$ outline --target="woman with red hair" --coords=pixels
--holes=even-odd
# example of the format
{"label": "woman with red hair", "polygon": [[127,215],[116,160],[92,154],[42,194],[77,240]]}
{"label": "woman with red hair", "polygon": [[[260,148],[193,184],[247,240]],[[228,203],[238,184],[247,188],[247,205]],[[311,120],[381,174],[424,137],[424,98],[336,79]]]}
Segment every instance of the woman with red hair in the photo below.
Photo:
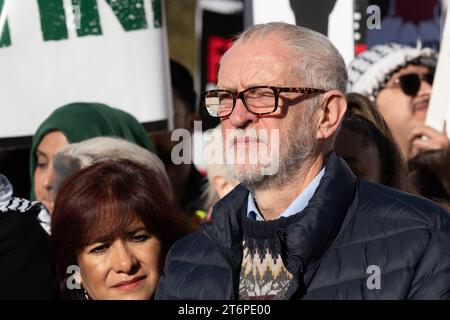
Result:
{"label": "woman with red hair", "polygon": [[168,193],[161,178],[155,171],[129,160],[113,160],[98,163],[78,172],[66,180],[59,191],[55,203],[55,208],[52,218],[52,227],[51,244],[63,297],[70,299],[93,299],[97,300],[110,299],[120,300],[125,299],[152,299],[162,271],[167,251],[175,241],[187,233],[187,226],[181,214]]}

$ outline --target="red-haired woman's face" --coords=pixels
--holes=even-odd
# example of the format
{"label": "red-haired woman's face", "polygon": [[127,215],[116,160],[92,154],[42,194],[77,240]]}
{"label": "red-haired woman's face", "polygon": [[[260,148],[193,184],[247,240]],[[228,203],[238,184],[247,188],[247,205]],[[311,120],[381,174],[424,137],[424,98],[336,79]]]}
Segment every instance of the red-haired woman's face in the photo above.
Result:
{"label": "red-haired woman's face", "polygon": [[129,228],[124,234],[124,236],[109,240],[105,240],[99,239],[94,243],[84,248],[78,257],[78,262],[80,269],[81,283],[86,290],[90,299],[101,300],[146,300],[153,297],[160,276],[161,256],[161,243],[159,239],[147,232],[142,222]]}

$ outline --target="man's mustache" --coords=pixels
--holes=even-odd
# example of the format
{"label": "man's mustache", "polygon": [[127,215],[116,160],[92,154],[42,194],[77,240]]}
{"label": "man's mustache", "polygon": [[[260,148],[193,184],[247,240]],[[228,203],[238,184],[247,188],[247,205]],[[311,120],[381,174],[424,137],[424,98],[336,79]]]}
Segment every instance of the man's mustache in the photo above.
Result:
{"label": "man's mustache", "polygon": [[239,129],[230,129],[226,131],[226,147],[234,147],[235,144],[239,142],[250,142],[267,143],[268,139],[268,134],[267,130],[259,130],[251,129],[247,130]]}
{"label": "man's mustache", "polygon": [[419,110],[420,109],[428,109],[429,104],[430,100],[429,98],[424,98],[417,101],[413,102],[412,107],[412,111],[415,112]]}

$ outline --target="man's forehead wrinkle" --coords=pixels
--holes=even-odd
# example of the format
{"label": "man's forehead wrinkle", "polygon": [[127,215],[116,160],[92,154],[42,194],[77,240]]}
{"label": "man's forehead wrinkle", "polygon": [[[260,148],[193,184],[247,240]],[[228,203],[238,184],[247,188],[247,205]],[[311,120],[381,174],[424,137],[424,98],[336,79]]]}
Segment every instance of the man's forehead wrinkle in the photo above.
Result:
{"label": "man's forehead wrinkle", "polygon": [[231,50],[222,61],[221,68],[219,72],[219,80],[220,86],[235,90],[261,85],[282,85],[283,80],[282,77],[286,68],[284,63],[286,54],[275,55],[274,53],[260,52],[258,48],[252,47],[253,50],[249,50],[245,44]]}
{"label": "man's forehead wrinkle", "polygon": [[280,84],[278,82],[283,73],[283,67],[277,60],[272,57],[256,57],[248,63],[245,68],[242,69],[241,78],[241,87],[246,88],[253,86],[262,85],[271,85]]}

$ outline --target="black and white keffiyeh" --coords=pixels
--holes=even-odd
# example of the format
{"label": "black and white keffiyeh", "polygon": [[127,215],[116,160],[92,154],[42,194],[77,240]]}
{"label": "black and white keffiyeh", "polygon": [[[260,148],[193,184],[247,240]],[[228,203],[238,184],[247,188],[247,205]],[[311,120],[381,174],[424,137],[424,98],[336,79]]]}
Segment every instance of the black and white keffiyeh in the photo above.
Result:
{"label": "black and white keffiyeh", "polygon": [[416,48],[405,45],[394,43],[387,43],[374,46],[356,57],[347,67],[348,77],[347,92],[356,92],[367,96],[374,102],[379,90],[383,89],[388,81],[395,72],[411,63],[423,65],[429,67],[435,67],[437,62],[437,53],[430,48]]}
{"label": "black and white keffiyeh", "polygon": [[0,213],[24,213],[33,214],[38,220],[43,229],[44,229],[49,236],[51,232],[50,227],[50,215],[46,208],[38,201],[31,201],[21,198],[13,197],[13,188],[12,186],[6,177],[0,174]]}

